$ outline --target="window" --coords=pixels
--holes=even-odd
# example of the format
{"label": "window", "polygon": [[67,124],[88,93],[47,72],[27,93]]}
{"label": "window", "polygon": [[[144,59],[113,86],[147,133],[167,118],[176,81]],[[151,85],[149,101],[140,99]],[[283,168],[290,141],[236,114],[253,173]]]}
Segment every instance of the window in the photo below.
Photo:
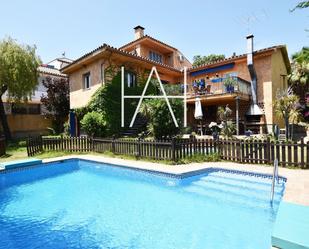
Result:
{"label": "window", "polygon": [[238,73],[236,72],[228,72],[230,73],[225,73],[224,76],[224,78],[231,77],[237,77],[238,75]]}
{"label": "window", "polygon": [[13,103],[12,106],[12,114],[35,114],[33,115],[41,114],[41,105],[39,104],[21,104]]}
{"label": "window", "polygon": [[103,62],[101,65],[101,83],[104,84],[105,84],[105,66]]}
{"label": "window", "polygon": [[90,72],[89,72],[83,75],[84,90],[85,89],[89,89],[91,85],[91,81]]}
{"label": "window", "polygon": [[151,51],[149,53],[149,59],[157,62],[161,63],[163,62],[162,55],[158,54],[158,53]]}
{"label": "window", "polygon": [[125,78],[127,85],[127,87],[135,87],[136,85],[136,74],[132,72],[126,72],[126,76]]}

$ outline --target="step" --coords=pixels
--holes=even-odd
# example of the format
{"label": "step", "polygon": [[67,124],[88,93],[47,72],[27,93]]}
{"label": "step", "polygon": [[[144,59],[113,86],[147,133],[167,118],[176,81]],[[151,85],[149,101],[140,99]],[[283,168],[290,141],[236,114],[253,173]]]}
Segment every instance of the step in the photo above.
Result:
{"label": "step", "polygon": [[[226,177],[222,177],[213,175],[209,175],[209,176],[201,178],[199,181],[204,181],[208,182],[208,181],[216,183],[224,184],[230,186],[237,186],[242,188],[260,190],[265,190],[267,191],[270,187],[271,189],[272,182],[269,178],[267,182],[248,181],[240,178],[238,179]],[[278,191],[282,192],[282,181],[279,181],[279,184],[275,184],[278,189]]]}
{"label": "step", "polygon": [[244,182],[249,183],[267,185],[271,185],[271,177],[253,176],[249,174],[245,174],[230,172],[219,171],[215,172],[212,172],[210,173],[206,176],[204,177],[209,177],[209,178],[213,177],[227,179],[232,179],[236,181]]}
{"label": "step", "polygon": [[[268,192],[269,192],[271,188],[271,184],[267,185],[258,184],[252,183],[249,184],[245,182],[236,181],[232,179],[222,179],[213,177],[213,178],[204,179],[197,181],[192,184],[194,184],[207,187],[208,186],[216,186],[219,188],[221,187],[225,189],[225,188],[234,190],[238,190],[238,189],[247,191]],[[275,193],[280,194],[282,194],[283,189],[281,185],[276,184],[275,187]]]}
{"label": "step", "polygon": [[[262,209],[268,208],[271,204],[270,199],[270,193],[265,195],[265,198],[261,199],[253,199],[249,196],[232,194],[220,191],[215,189],[211,189],[209,188],[207,189],[196,186],[190,186],[185,189],[188,193],[196,195],[202,197],[206,199],[210,199],[214,201],[219,202],[223,204],[233,205],[237,208],[241,207],[245,208]],[[280,200],[276,199],[274,199],[273,204],[274,206],[278,206],[280,202]]]}
{"label": "step", "polygon": [[[271,192],[271,188],[270,186],[268,190],[258,190],[258,191],[253,188],[250,189],[246,188],[242,188],[238,186],[230,186],[219,183],[209,182],[196,182],[191,185],[196,186],[197,186],[204,189],[209,189],[226,194],[232,195],[237,197],[240,196],[253,198],[257,200],[269,200],[269,197]],[[280,189],[276,188],[274,195],[280,198],[281,194],[281,193]]]}

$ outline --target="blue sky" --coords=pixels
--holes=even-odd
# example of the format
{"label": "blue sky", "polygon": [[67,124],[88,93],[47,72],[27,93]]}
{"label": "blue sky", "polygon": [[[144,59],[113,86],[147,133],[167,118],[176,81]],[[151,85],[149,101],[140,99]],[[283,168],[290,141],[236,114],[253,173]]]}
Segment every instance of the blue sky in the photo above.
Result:
{"label": "blue sky", "polygon": [[50,1],[20,0],[12,0],[8,1],[1,1],[0,6],[1,11],[0,20],[0,39],[10,36],[22,43],[33,44],[37,45],[37,51],[43,61],[47,62],[56,57],[60,57],[64,50],[67,57],[75,59],[104,43],[119,47],[133,39],[133,27],[140,25],[145,27],[145,33],[180,49],[191,61],[193,56],[197,54],[206,55],[212,53],[218,53],[230,56],[233,52],[244,53],[246,48],[245,37],[249,32],[255,35],[255,49],[286,43],[290,54],[300,50],[302,46],[309,45],[309,32],[304,32],[305,28],[309,28],[309,9],[298,10],[290,14],[289,10],[299,1],[295,0],[245,0],[225,1],[221,0],[211,1],[194,0],[188,1],[171,1],[165,0],[147,1],[137,0],[125,1],[115,0],[111,1],[103,0],[54,0]]}

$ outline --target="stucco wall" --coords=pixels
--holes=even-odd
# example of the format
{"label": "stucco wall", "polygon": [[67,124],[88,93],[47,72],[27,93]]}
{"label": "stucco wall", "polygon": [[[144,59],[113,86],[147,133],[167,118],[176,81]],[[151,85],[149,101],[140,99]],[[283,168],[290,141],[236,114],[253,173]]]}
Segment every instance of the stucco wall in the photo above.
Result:
{"label": "stucco wall", "polygon": [[13,136],[15,137],[26,136],[29,134],[34,134],[47,133],[47,127],[51,127],[51,120],[42,115],[20,114],[16,114],[12,115],[7,115],[8,123]]}
{"label": "stucco wall", "polygon": [[[69,78],[70,84],[70,108],[77,108],[82,107],[87,105],[93,95],[99,87],[106,83],[110,82],[113,79],[106,72],[111,63],[115,67],[115,71],[120,71],[122,66],[124,65],[126,70],[130,70],[135,72],[139,78],[144,78],[145,84],[148,77],[148,73],[145,73],[145,69],[142,65],[138,65],[133,63],[129,61],[122,61],[122,62],[114,60],[111,58],[99,60],[76,71],[70,74]],[[167,81],[171,83],[175,83],[180,82],[179,79],[167,74],[161,74],[159,70],[159,75],[161,80]],[[91,78],[91,85],[89,89],[84,89],[83,82],[83,75],[88,72],[90,72]],[[105,82],[102,82],[101,77],[101,65],[104,64],[105,70]]]}
{"label": "stucco wall", "polygon": [[[91,97],[95,92],[103,83],[101,79],[101,67],[102,63],[108,64],[102,59],[84,67],[74,72],[69,76],[70,88],[70,108],[77,108],[85,106],[87,104]],[[83,74],[90,72],[91,82],[90,88],[88,89],[84,89]]]}
{"label": "stucco wall", "polygon": [[[287,71],[282,54],[280,50],[276,50],[273,54],[271,59],[272,75],[272,95],[273,101],[276,97],[278,89],[279,90],[283,90],[287,88],[287,83],[286,79],[283,78],[282,75],[287,75]],[[278,118],[274,113],[273,116],[273,123],[278,124],[280,128],[284,128],[284,123],[283,119]]]}

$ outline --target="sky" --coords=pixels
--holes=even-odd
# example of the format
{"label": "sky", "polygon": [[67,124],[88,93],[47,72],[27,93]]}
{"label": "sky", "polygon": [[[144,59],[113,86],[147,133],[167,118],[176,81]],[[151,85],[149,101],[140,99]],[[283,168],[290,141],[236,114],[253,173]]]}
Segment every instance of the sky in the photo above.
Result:
{"label": "sky", "polygon": [[230,56],[235,52],[239,54],[245,53],[246,47],[245,36],[252,32],[255,37],[255,50],[275,45],[286,44],[290,55],[309,44],[309,33],[304,30],[309,27],[309,9],[297,10],[291,13],[290,10],[301,0],[217,0],[213,1],[207,0],[176,1],[166,0],[147,1],[137,0],[49,0],[0,0],[0,39],[10,36],[20,43],[36,45],[38,54],[43,62],[46,63],[57,57],[61,57],[64,51],[67,58],[76,59],[104,43],[117,47],[121,46],[134,39],[134,33],[133,28],[138,25],[145,27],[145,33],[177,48],[191,61],[194,55],[223,54]]}

